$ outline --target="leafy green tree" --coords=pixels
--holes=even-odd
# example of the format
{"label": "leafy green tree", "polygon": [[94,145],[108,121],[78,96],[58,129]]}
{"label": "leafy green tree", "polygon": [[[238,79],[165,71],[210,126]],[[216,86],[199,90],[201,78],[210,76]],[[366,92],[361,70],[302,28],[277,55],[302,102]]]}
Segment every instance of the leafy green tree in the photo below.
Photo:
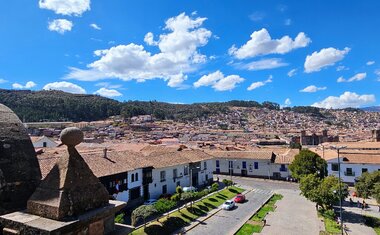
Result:
{"label": "leafy green tree", "polygon": [[361,175],[358,179],[355,185],[356,190],[358,194],[358,196],[365,198],[366,198],[370,197],[373,193],[377,191],[377,189],[375,189],[375,184],[378,184],[380,181],[380,171],[376,171],[371,173],[366,172]]}
{"label": "leafy green tree", "polygon": [[372,197],[376,200],[379,205],[380,203],[380,183],[376,183],[373,188],[371,192]]}
{"label": "leafy green tree", "polygon": [[[316,203],[316,207],[322,206],[323,210],[331,209],[333,205],[339,201],[339,181],[337,177],[333,176],[329,176],[322,179],[316,174],[308,174],[310,175],[303,176],[300,181],[300,186],[301,194],[305,196],[309,200]],[[348,196],[348,189],[347,184],[341,183],[341,196],[342,194],[341,201]]]}
{"label": "leafy green tree", "polygon": [[148,217],[152,216],[157,213],[157,211],[153,205],[143,205],[135,209],[132,213],[131,219],[132,221],[132,225],[135,226],[137,222],[138,219],[141,218],[144,220],[144,229],[145,227],[145,221]]}
{"label": "leafy green tree", "polygon": [[327,164],[325,160],[323,159],[317,154],[309,150],[301,150],[295,157],[293,161],[289,166],[292,176],[293,177],[299,180],[304,176],[306,175],[313,174],[317,174],[319,178],[324,178],[327,174]]}

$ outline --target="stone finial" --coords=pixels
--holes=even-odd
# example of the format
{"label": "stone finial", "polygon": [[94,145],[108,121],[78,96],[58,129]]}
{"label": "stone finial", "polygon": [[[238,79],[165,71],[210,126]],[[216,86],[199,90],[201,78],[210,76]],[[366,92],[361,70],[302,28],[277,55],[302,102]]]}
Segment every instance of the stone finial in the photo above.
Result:
{"label": "stone finial", "polygon": [[83,141],[84,137],[84,135],[82,131],[79,128],[75,127],[69,127],[67,128],[66,128],[61,132],[60,137],[62,144],[66,145],[69,147],[73,147],[79,144]]}

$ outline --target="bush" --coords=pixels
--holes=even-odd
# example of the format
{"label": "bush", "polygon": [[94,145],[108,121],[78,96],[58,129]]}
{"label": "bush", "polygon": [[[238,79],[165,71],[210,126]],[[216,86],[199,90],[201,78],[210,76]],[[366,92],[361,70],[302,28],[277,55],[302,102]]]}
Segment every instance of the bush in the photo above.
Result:
{"label": "bush", "polygon": [[132,221],[132,225],[135,226],[137,222],[138,219],[141,218],[145,220],[146,218],[151,216],[157,213],[157,211],[153,205],[143,205],[135,209],[132,213],[131,219]]}
{"label": "bush", "polygon": [[154,205],[155,209],[160,213],[162,214],[167,212],[171,209],[176,206],[176,202],[174,201],[169,200],[165,198],[160,198]]}
{"label": "bush", "polygon": [[212,192],[214,192],[218,190],[219,186],[219,184],[217,183],[213,183],[211,187]]}
{"label": "bush", "polygon": [[223,183],[227,186],[231,186],[233,183],[233,181],[232,180],[224,179],[223,178],[222,183]]}
{"label": "bush", "polygon": [[177,186],[176,189],[176,193],[180,195],[183,193],[183,190],[181,186]]}
{"label": "bush", "polygon": [[115,217],[115,223],[125,224],[123,223],[125,223],[124,218],[125,214],[123,213],[119,214]]}
{"label": "bush", "polygon": [[333,209],[330,209],[326,210],[320,210],[320,212],[323,216],[324,217],[328,218],[332,220],[336,220],[335,219],[336,216],[334,211]]}
{"label": "bush", "polygon": [[180,201],[181,197],[180,194],[176,193],[177,194],[172,195],[170,200],[173,201],[177,202]]}

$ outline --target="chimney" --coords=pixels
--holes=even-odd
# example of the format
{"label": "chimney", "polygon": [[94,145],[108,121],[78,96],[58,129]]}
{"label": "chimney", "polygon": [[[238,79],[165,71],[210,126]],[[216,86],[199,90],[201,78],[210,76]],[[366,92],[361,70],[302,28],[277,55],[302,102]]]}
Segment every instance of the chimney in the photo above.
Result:
{"label": "chimney", "polygon": [[108,149],[106,148],[104,148],[103,151],[104,155],[102,156],[105,158],[107,158],[107,153]]}

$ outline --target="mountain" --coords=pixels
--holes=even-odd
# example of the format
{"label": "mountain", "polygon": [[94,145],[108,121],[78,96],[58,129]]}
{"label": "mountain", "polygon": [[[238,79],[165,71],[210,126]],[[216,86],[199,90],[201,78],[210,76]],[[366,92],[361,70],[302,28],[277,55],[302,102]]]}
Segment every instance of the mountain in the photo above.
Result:
{"label": "mountain", "polygon": [[362,110],[370,112],[380,112],[380,106],[372,106],[368,107],[362,108]]}
{"label": "mountain", "polygon": [[67,93],[60,91],[41,91],[19,90],[6,90],[0,89],[0,102],[10,108],[23,120],[27,122],[48,121],[90,121],[104,119],[110,116],[120,114],[121,107],[122,105],[117,101],[99,96],[95,95],[82,95]]}

